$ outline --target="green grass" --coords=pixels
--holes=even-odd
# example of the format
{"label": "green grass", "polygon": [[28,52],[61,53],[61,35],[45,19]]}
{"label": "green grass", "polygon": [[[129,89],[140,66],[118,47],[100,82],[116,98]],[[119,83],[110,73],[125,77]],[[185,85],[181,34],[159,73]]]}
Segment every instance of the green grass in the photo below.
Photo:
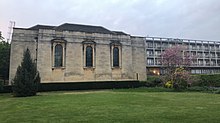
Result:
{"label": "green grass", "polygon": [[47,123],[72,123],[76,122],[103,123],[147,123],[151,122],[162,123],[174,123],[178,122],[187,123],[216,123],[220,121],[220,95],[216,94],[193,92],[155,92],[159,89],[151,89],[142,88],[138,89],[105,90],[101,91],[83,91],[75,92],[77,91],[59,92],[50,92],[38,93],[38,96],[21,98],[17,98],[13,97],[9,94],[0,94],[0,123],[28,123],[32,122]]}

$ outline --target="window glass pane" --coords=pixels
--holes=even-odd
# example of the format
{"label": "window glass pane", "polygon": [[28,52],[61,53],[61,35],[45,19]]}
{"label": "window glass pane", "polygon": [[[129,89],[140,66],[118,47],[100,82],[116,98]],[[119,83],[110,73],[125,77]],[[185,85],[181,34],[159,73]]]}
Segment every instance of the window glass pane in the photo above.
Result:
{"label": "window glass pane", "polygon": [[118,67],[119,65],[119,50],[116,46],[114,49],[113,47],[113,67]]}
{"label": "window glass pane", "polygon": [[93,65],[93,54],[92,47],[91,46],[87,46],[86,49],[86,67],[92,67]]}
{"label": "window glass pane", "polygon": [[62,45],[58,44],[55,46],[55,67],[59,67],[63,66],[63,50]]}
{"label": "window glass pane", "polygon": [[147,59],[147,64],[150,65],[154,65],[154,60],[152,59]]}

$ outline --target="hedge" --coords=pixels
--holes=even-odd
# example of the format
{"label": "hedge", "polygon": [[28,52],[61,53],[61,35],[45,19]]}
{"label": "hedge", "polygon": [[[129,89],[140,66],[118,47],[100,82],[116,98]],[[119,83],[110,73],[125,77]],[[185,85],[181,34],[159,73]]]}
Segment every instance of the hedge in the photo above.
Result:
{"label": "hedge", "polygon": [[[46,91],[60,91],[77,90],[84,90],[101,89],[113,89],[130,88],[134,88],[141,87],[145,86],[145,84],[138,81],[104,81],[102,82],[68,82],[62,83],[64,82],[56,83],[41,83],[39,86],[38,90],[39,92]],[[12,90],[11,86],[3,86],[3,90],[0,90],[0,93],[8,93],[12,92]]]}
{"label": "hedge", "polygon": [[201,86],[216,87],[220,87],[220,74],[210,74],[206,75],[204,74],[202,75],[197,75],[193,76],[198,78],[198,83],[197,81],[195,86]]}

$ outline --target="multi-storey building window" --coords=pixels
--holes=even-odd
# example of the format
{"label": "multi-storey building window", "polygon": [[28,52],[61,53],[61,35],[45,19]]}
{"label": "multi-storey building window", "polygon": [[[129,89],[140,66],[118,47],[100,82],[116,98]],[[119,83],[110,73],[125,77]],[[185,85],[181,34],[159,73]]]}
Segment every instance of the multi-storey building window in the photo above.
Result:
{"label": "multi-storey building window", "polygon": [[148,41],[147,45],[149,48],[153,48],[153,43],[149,42]]}
{"label": "multi-storey building window", "polygon": [[149,56],[153,56],[154,54],[153,50],[147,50],[147,55]]}
{"label": "multi-storey building window", "polygon": [[220,52],[216,53],[216,57],[220,58],[220,53],[218,53]]}
{"label": "multi-storey building window", "polygon": [[215,66],[216,65],[216,61],[215,60],[211,60],[210,64],[211,66]]}
{"label": "multi-storey building window", "polygon": [[161,65],[161,60],[162,59],[159,58],[155,59],[155,65]]}
{"label": "multi-storey building window", "polygon": [[161,54],[161,51],[155,51],[155,55],[158,56],[162,55]]}
{"label": "multi-storey building window", "polygon": [[167,46],[171,47],[174,45],[170,44]]}
{"label": "multi-storey building window", "polygon": [[152,59],[147,59],[147,64],[150,65],[154,65],[154,60]]}
{"label": "multi-storey building window", "polygon": [[208,45],[206,43],[204,46],[205,51],[206,50],[208,50]]}
{"label": "multi-storey building window", "polygon": [[191,55],[195,57],[196,56],[196,52],[194,50],[193,52],[192,50]]}
{"label": "multi-storey building window", "polygon": [[219,45],[216,45],[215,48],[217,50],[219,50],[220,49]]}
{"label": "multi-storey building window", "polygon": [[197,66],[197,60],[192,60],[192,66]]}
{"label": "multi-storey building window", "polygon": [[196,50],[196,48],[195,44],[192,44],[192,49],[195,50]]}
{"label": "multi-storey building window", "polygon": [[198,61],[198,65],[201,65],[199,66],[203,65],[203,60],[199,59]]}
{"label": "multi-storey building window", "polygon": [[214,45],[210,45],[209,49],[210,47],[210,50],[215,50],[215,49]]}
{"label": "multi-storey building window", "polygon": [[202,49],[202,45],[198,45],[197,43],[197,49],[200,50]]}
{"label": "multi-storey building window", "polygon": [[209,59],[205,59],[207,60],[204,60],[204,64],[205,66],[209,66],[210,64]]}
{"label": "multi-storey building window", "polygon": [[190,45],[188,46],[190,50],[192,49],[192,45]]}
{"label": "multi-storey building window", "polygon": [[205,52],[204,55],[207,59],[209,57],[209,53],[207,52]]}
{"label": "multi-storey building window", "polygon": [[220,66],[220,60],[217,60],[217,65]]}
{"label": "multi-storey building window", "polygon": [[201,58],[203,57],[203,53],[202,52],[198,52],[197,55],[200,59]]}
{"label": "multi-storey building window", "polygon": [[168,43],[167,42],[163,42],[162,44],[163,48],[164,49],[168,47]]}
{"label": "multi-storey building window", "polygon": [[156,48],[161,48],[160,42],[158,42],[156,43],[155,41],[154,46]]}
{"label": "multi-storey building window", "polygon": [[215,58],[215,53],[210,53],[210,57],[213,58]]}

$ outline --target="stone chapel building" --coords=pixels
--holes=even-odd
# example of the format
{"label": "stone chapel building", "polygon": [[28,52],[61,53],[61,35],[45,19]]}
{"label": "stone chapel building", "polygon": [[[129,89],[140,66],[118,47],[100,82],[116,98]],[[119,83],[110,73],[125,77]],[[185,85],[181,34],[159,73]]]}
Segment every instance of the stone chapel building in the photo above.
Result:
{"label": "stone chapel building", "polygon": [[52,26],[38,25],[28,28],[14,28],[12,38],[11,45],[10,68],[10,75],[9,80],[10,84],[16,73],[17,68],[20,64],[22,60],[24,51],[29,48],[33,59],[36,63],[41,77],[41,83],[71,82],[115,81],[144,80],[146,79],[145,46],[145,37],[140,37],[132,36],[123,32],[112,31],[100,26],[96,26],[73,24],[66,23],[58,26]]}

